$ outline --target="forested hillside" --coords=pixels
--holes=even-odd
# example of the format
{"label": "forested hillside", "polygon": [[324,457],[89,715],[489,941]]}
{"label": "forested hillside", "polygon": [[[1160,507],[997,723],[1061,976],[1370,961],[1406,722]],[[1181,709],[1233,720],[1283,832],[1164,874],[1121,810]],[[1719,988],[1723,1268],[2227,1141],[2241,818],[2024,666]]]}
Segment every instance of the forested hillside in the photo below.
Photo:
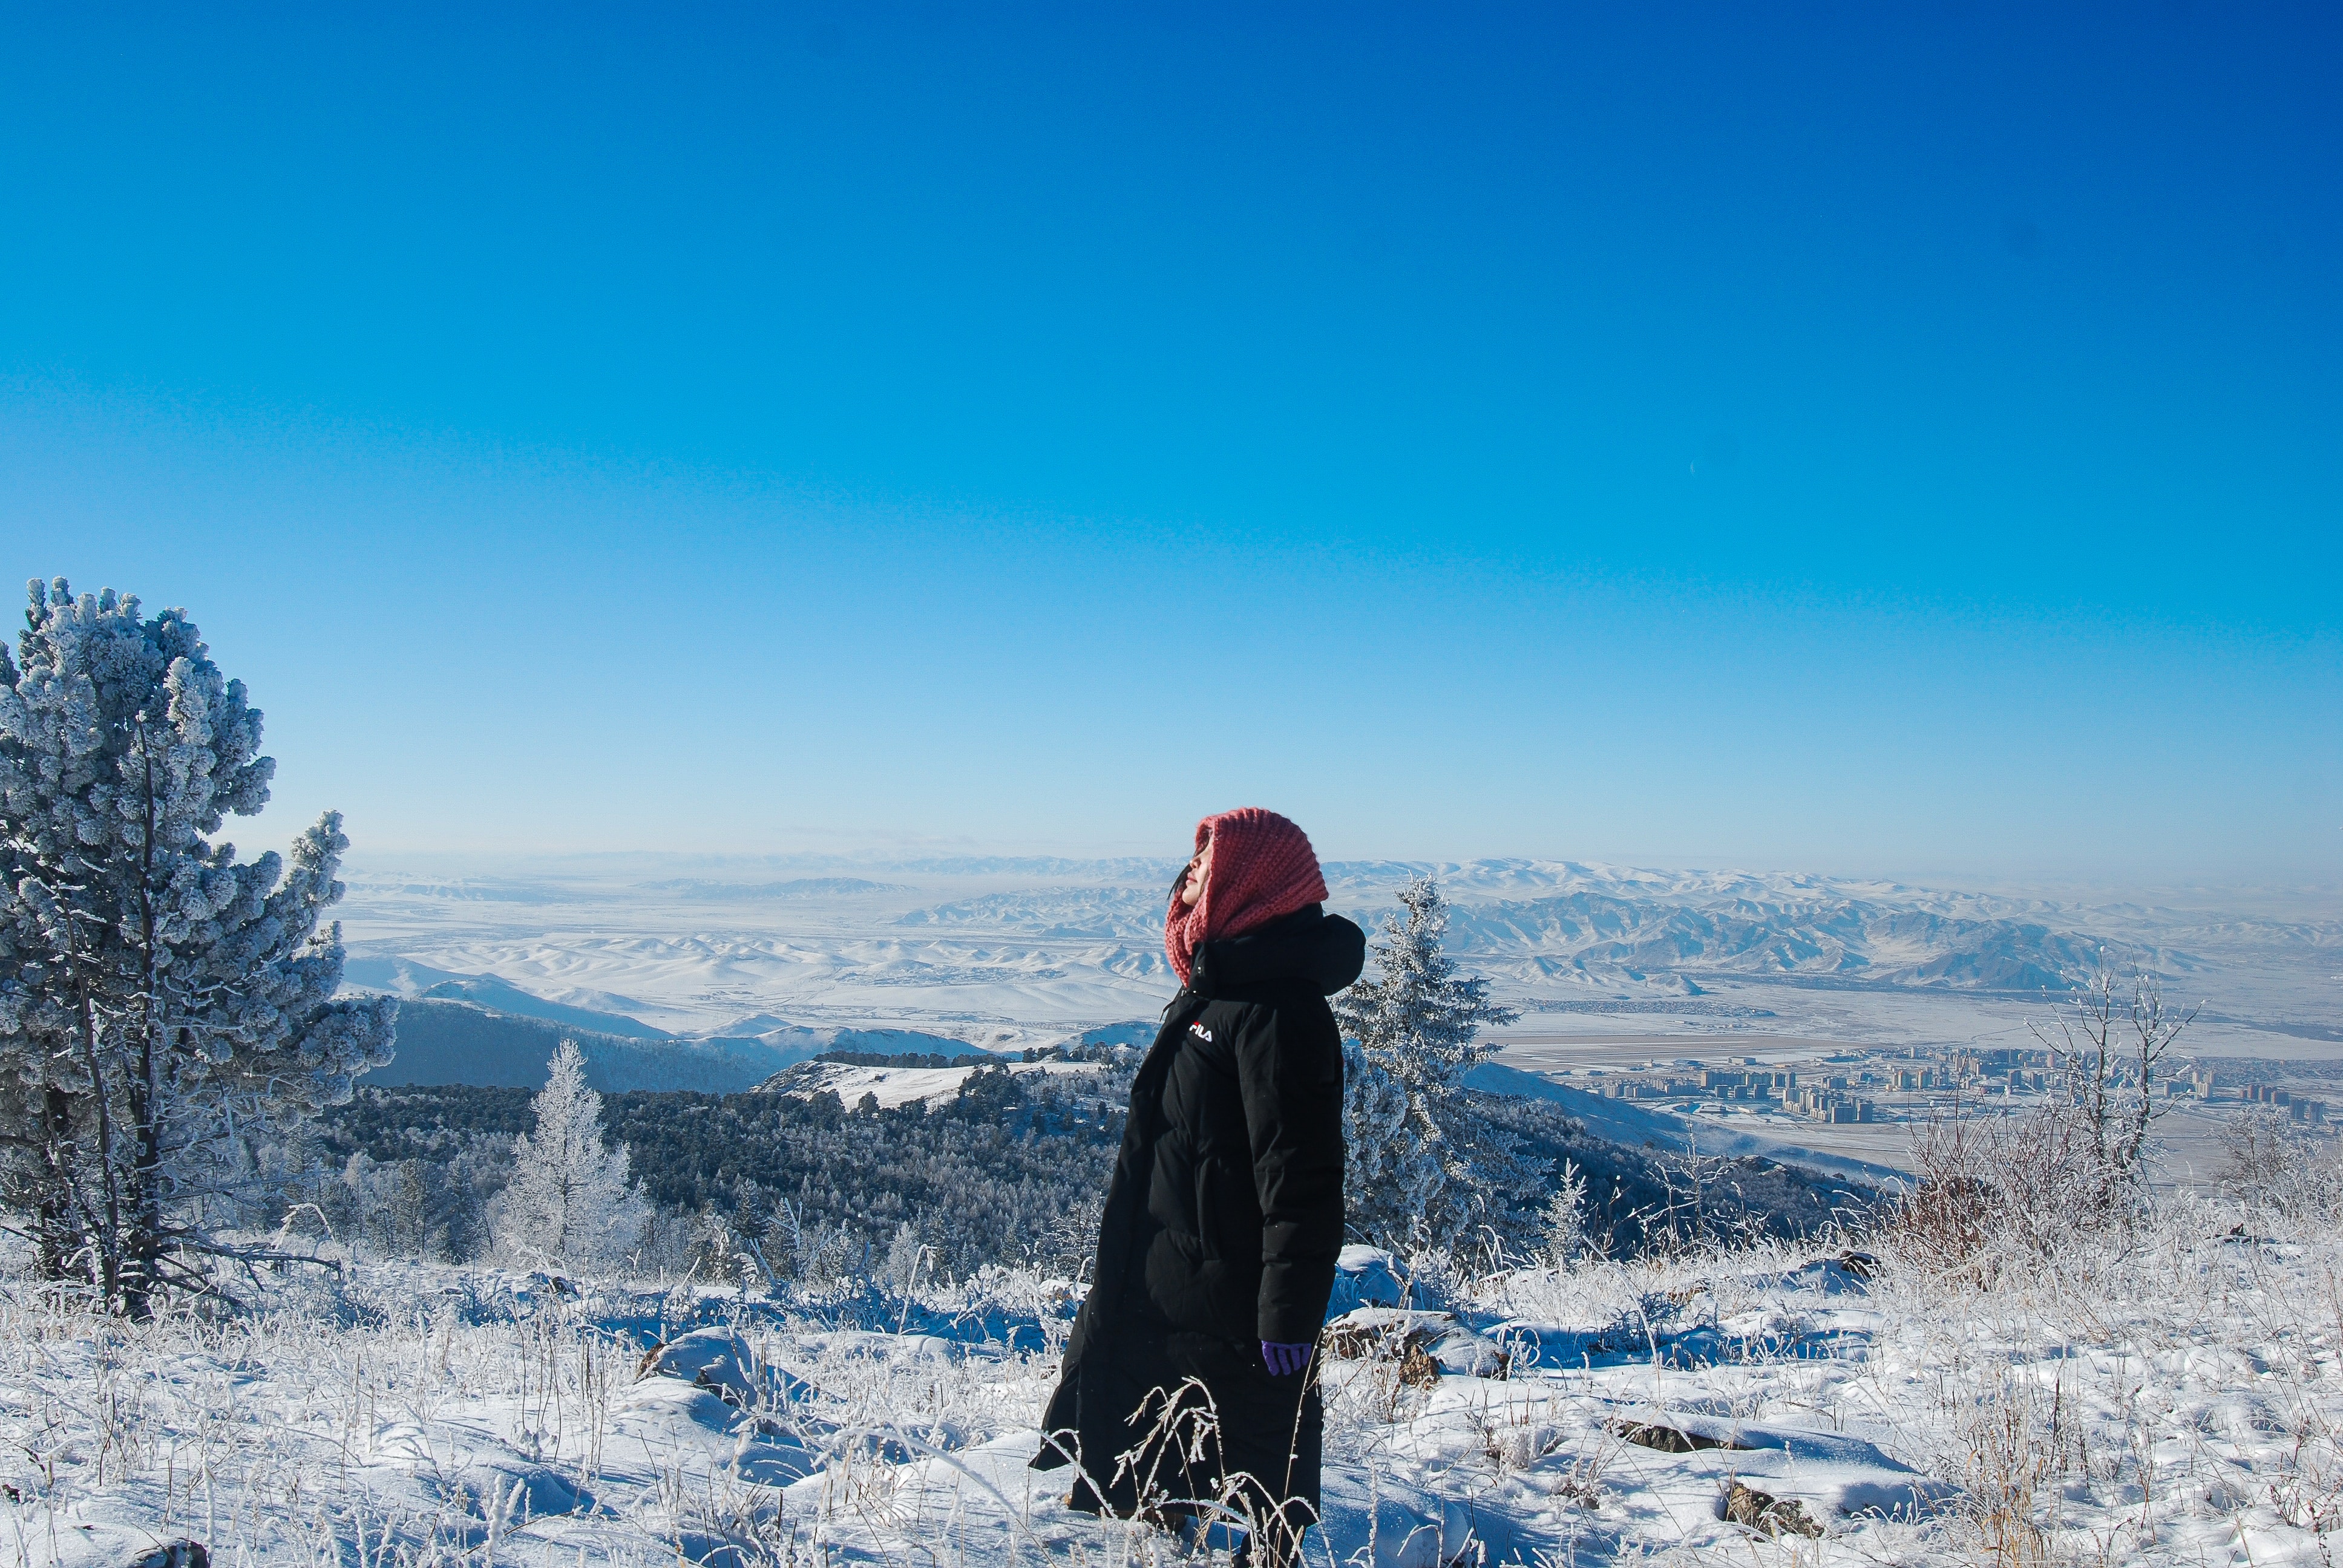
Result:
{"label": "forested hillside", "polygon": [[[1041,1262],[1072,1273],[1085,1251],[1121,1132],[1126,1081],[1111,1086],[1102,1101],[1097,1079],[1050,1081],[994,1070],[976,1073],[952,1100],[878,1111],[850,1110],[835,1096],[632,1091],[608,1095],[603,1106],[609,1141],[629,1146],[634,1173],[663,1212],[679,1221],[719,1219],[778,1275],[858,1271],[908,1223],[951,1275],[964,1277],[989,1262]],[[439,1235],[439,1254],[462,1259],[486,1232],[479,1218],[496,1193],[512,1137],[529,1127],[529,1091],[510,1087],[367,1088],[316,1123],[317,1152],[345,1175],[319,1201],[364,1233]],[[404,1209],[418,1218],[376,1217]]]}
{"label": "forested hillside", "polygon": [[580,1029],[569,1023],[499,1011],[458,1000],[410,998],[397,1007],[396,1057],[364,1081],[370,1085],[458,1083],[535,1089],[546,1082],[548,1061],[563,1038],[578,1041],[594,1087],[605,1092],[656,1089],[725,1092],[749,1088],[783,1064],[784,1060],[757,1040],[690,1040],[624,1037]]}
{"label": "forested hillside", "polygon": [[[608,1140],[629,1146],[633,1171],[676,1233],[718,1220],[781,1277],[860,1272],[909,1226],[947,1276],[965,1279],[987,1263],[1029,1263],[1073,1276],[1087,1255],[1123,1123],[1130,1069],[1103,1065],[1096,1076],[1050,1079],[994,1069],[975,1073],[953,1098],[884,1110],[847,1107],[833,1094],[619,1091],[604,1101]],[[368,1087],[314,1125],[315,1155],[341,1177],[312,1194],[333,1221],[387,1251],[417,1251],[460,1261],[486,1247],[486,1211],[506,1178],[511,1139],[530,1127],[529,1091],[517,1087]],[[1700,1162],[1607,1142],[1548,1104],[1496,1096],[1474,1096],[1487,1116],[1522,1140],[1523,1153],[1560,1171],[1566,1161],[1586,1179],[1587,1232],[1596,1248],[1627,1253],[1708,1235],[1806,1235],[1868,1196],[1795,1169],[1756,1161]],[[1544,1241],[1537,1204],[1491,1216],[1490,1232],[1523,1254]]]}

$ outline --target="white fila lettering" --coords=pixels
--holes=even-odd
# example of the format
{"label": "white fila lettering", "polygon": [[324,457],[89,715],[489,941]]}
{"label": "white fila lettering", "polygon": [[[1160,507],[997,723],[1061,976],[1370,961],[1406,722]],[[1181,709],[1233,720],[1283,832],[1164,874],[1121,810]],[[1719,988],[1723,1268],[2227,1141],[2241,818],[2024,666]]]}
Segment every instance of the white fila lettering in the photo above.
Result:
{"label": "white fila lettering", "polygon": [[1211,1043],[1213,1038],[1212,1032],[1203,1027],[1200,1021],[1191,1024],[1191,1033],[1207,1043]]}

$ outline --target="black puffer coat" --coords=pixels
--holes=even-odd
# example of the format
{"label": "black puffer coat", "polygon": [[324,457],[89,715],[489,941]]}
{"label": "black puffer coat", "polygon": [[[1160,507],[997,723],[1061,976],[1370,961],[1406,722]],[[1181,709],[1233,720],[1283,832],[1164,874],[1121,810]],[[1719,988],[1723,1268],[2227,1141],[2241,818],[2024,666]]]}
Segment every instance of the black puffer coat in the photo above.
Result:
{"label": "black puffer coat", "polygon": [[[1363,969],[1365,939],[1357,925],[1312,906],[1232,939],[1203,943],[1131,1090],[1130,1119],[1104,1207],[1094,1281],[1069,1341],[1061,1384],[1048,1406],[1038,1469],[1080,1461],[1074,1506],[1127,1515],[1147,1502],[1212,1501],[1235,1477],[1241,1507],[1281,1510],[1298,1525],[1314,1516],[1319,1500],[1319,1412],[1314,1372],[1276,1379],[1266,1370],[1259,1343],[1314,1342],[1322,1326],[1342,1236],[1342,1070],[1339,1034],[1325,997],[1354,982]],[[1159,1390],[1192,1409],[1210,1401],[1219,1431],[1201,1463],[1168,1434]]]}

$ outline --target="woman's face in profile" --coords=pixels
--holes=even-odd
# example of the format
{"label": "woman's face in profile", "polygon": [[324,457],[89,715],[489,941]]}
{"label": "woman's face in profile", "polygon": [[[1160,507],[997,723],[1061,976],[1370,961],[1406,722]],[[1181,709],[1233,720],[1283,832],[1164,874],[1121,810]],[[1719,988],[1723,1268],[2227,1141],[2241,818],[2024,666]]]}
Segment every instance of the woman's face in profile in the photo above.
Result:
{"label": "woman's face in profile", "polygon": [[1200,900],[1209,876],[1212,848],[1210,839],[1196,853],[1184,871],[1179,895],[1183,905],[1192,907]]}

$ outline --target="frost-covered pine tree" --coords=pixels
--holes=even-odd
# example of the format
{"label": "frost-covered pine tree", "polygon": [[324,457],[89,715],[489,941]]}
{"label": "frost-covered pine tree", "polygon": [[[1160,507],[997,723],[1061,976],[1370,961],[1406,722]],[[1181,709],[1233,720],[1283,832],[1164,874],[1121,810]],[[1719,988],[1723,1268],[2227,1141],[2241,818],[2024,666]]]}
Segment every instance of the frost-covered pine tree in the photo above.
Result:
{"label": "frost-covered pine tree", "polygon": [[1438,1163],[1418,1159],[1409,1127],[1410,1101],[1403,1086],[1353,1038],[1342,1040],[1344,1069],[1344,1190],[1348,1227],[1354,1234],[1382,1245],[1400,1246],[1410,1237],[1410,1217],[1437,1188],[1441,1180]]}
{"label": "frost-covered pine tree", "polygon": [[1541,1211],[1542,1248],[1546,1263],[1557,1270],[1568,1270],[1589,1248],[1590,1239],[1586,1221],[1585,1201],[1589,1185],[1585,1174],[1573,1161],[1565,1160],[1556,1186]]}
{"label": "frost-covered pine tree", "polygon": [[917,1285],[928,1251],[916,1228],[908,1221],[900,1223],[890,1241],[884,1268],[884,1279],[890,1292],[900,1298],[908,1299]]}
{"label": "frost-covered pine tree", "polygon": [[586,1084],[584,1060],[575,1040],[564,1039],[551,1060],[548,1083],[532,1102],[536,1129],[515,1139],[513,1175],[501,1198],[498,1237],[507,1256],[574,1268],[593,1268],[620,1261],[643,1230],[649,1205],[639,1185],[629,1182],[629,1150],[623,1143],[611,1150],[603,1143],[600,1095]]}
{"label": "frost-covered pine tree", "polygon": [[1353,986],[1335,1001],[1336,1019],[1356,1050],[1346,1053],[1347,1196],[1352,1229],[1384,1246],[1456,1248],[1474,1224],[1502,1218],[1512,1200],[1534,1191],[1542,1171],[1518,1155],[1515,1137],[1476,1114],[1462,1078],[1494,1050],[1477,1038],[1483,1026],[1512,1022],[1519,1014],[1488,1000],[1486,980],[1461,976],[1443,949],[1448,906],[1433,881],[1418,878],[1399,893],[1403,910],[1386,922],[1383,938],[1373,946],[1380,973]]}
{"label": "frost-covered pine tree", "polygon": [[228,815],[256,815],[266,802],[275,762],[259,753],[261,720],[240,681],[226,680],[183,610],[143,618],[136,598],[72,593],[64,579],[35,584],[15,659],[0,647],[0,1195],[45,1278],[86,1282],[115,1309],[141,1313],[189,1253],[221,1250],[209,1223],[251,1168],[237,1153],[266,1125],[347,1100],[355,1075],[390,1060],[395,1000],[334,1000],[345,961],[338,924],[318,924],[344,890],[335,876],[347,844],[337,813],[327,813],[293,844],[289,863],[272,851],[247,862],[216,836]]}

